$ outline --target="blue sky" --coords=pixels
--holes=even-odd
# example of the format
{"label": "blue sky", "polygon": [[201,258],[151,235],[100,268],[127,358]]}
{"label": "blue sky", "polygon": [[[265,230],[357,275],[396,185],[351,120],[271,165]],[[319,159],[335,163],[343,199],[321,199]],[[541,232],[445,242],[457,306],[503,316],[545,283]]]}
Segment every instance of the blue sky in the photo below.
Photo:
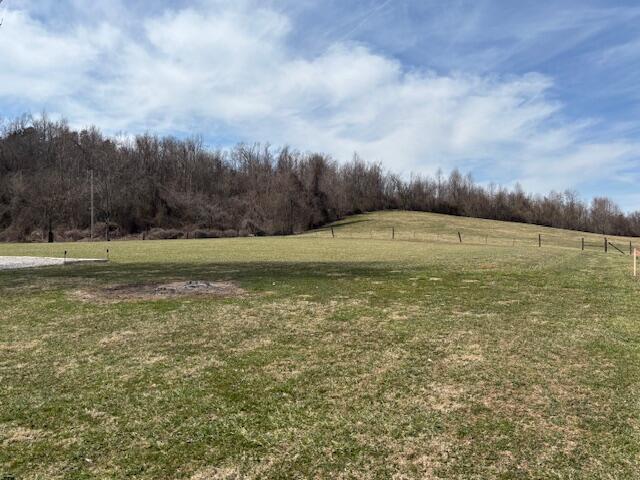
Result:
{"label": "blue sky", "polygon": [[628,1],[560,1],[296,0],[271,1],[237,0],[149,1],[5,0],[0,6],[4,22],[0,30],[0,115],[7,120],[25,111],[65,117],[75,127],[95,124],[108,134],[149,132],[180,135],[198,134],[213,148],[241,142],[259,142],[325,152],[345,161],[355,152],[400,174],[445,172],[457,167],[482,183],[521,184],[530,192],[575,189],[584,197],[611,195],[626,211],[640,209],[640,87],[640,3]]}

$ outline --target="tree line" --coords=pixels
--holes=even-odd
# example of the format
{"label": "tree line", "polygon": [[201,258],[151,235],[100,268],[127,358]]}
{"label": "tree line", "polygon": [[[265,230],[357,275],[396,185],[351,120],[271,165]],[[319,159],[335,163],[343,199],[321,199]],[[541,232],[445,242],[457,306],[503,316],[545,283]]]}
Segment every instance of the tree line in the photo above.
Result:
{"label": "tree line", "polygon": [[446,176],[439,173],[434,177],[415,175],[407,180],[383,170],[380,164],[367,162],[355,155],[351,161],[340,163],[322,153],[303,153],[286,148],[242,144],[230,149],[214,150],[205,148],[200,138],[181,139],[146,134],[133,137],[108,137],[94,127],[78,131],[70,128],[64,120],[52,121],[44,115],[36,118],[25,116],[3,124],[0,133],[0,241],[78,240],[91,236],[91,171],[94,179],[95,236],[107,239],[141,234],[149,238],[209,237],[289,234],[314,228],[351,214],[384,209],[403,209],[527,223],[607,234],[640,236],[640,211],[625,215],[612,200],[601,196],[585,204],[574,191],[554,192],[544,196],[527,194],[519,187],[508,189],[496,186],[482,187],[456,169]]}

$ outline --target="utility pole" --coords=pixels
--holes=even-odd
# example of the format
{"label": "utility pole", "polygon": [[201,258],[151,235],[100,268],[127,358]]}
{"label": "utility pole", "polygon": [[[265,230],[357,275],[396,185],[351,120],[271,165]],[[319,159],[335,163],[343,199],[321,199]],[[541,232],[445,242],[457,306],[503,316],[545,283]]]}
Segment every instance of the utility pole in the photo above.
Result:
{"label": "utility pole", "polygon": [[93,169],[91,169],[90,174],[90,190],[91,212],[91,226],[90,235],[91,241],[93,241],[94,235],[94,182]]}

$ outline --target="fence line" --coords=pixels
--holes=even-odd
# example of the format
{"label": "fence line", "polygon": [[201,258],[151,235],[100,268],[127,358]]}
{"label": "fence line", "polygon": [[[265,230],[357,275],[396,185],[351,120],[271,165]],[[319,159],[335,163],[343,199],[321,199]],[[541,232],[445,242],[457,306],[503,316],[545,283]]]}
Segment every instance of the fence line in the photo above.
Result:
{"label": "fence line", "polygon": [[632,241],[618,239],[612,240],[607,237],[585,237],[578,234],[572,238],[563,238],[553,235],[539,233],[526,236],[492,235],[476,231],[472,232],[459,231],[455,230],[447,232],[432,232],[427,230],[413,229],[402,230],[392,226],[387,229],[368,229],[364,231],[344,231],[336,227],[329,227],[302,234],[317,237],[344,239],[360,239],[446,243],[497,246],[528,246],[540,248],[549,247],[556,247],[573,248],[585,251],[597,250],[607,253],[612,252],[625,254],[628,246],[628,254],[632,256],[634,245]]}

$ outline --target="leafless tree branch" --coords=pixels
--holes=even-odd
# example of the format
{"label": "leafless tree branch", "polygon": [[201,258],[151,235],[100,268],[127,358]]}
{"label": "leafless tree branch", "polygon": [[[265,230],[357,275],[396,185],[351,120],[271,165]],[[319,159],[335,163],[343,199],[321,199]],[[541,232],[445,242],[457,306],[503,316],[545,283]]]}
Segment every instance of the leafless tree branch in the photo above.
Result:
{"label": "leafless tree branch", "polygon": [[366,162],[356,155],[350,162],[338,163],[326,155],[300,152],[286,148],[278,150],[258,145],[239,145],[227,150],[208,150],[197,137],[184,140],[142,134],[127,142],[107,137],[96,128],[73,130],[65,121],[51,121],[45,115],[39,118],[21,117],[0,129],[0,242],[45,239],[53,230],[66,238],[86,237],[91,223],[90,191],[85,172],[94,171],[96,234],[103,237],[132,235],[148,231],[154,238],[176,238],[188,230],[198,237],[274,234],[290,234],[328,223],[352,213],[389,209],[424,211],[535,224],[611,235],[640,236],[640,212],[625,215],[610,198],[595,198],[589,203],[583,202],[575,192],[553,192],[544,196],[528,194],[517,185],[511,190],[494,186],[484,187],[456,170],[445,176],[413,176],[407,179],[385,172],[380,164]]}

